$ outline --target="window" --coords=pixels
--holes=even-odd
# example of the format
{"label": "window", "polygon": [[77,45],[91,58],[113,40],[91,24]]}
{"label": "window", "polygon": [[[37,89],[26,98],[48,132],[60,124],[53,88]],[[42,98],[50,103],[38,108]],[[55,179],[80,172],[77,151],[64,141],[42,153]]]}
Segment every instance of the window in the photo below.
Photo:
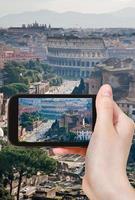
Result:
{"label": "window", "polygon": [[77,66],[80,66],[80,61],[77,61]]}
{"label": "window", "polygon": [[93,63],[92,61],[92,67],[96,66],[95,65],[94,61]]}
{"label": "window", "polygon": [[88,68],[90,65],[90,63],[88,61],[86,65],[87,65]]}
{"label": "window", "polygon": [[84,67],[85,66],[85,62],[83,60],[81,65]]}
{"label": "window", "polygon": [[76,64],[75,60],[74,62],[73,60],[73,66],[77,65]]}
{"label": "window", "polygon": [[92,53],[92,57],[95,57],[95,53],[93,51]]}

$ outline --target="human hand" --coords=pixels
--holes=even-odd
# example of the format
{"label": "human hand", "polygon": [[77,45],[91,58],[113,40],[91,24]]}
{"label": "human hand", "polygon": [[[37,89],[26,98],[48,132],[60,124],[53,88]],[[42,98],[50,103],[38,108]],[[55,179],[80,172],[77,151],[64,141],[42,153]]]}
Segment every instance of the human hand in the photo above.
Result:
{"label": "human hand", "polygon": [[[125,115],[113,100],[113,97],[111,88],[108,84],[100,88],[100,90],[97,96],[96,102],[97,114],[97,119],[94,131],[89,144],[86,155],[86,164],[85,175],[83,181],[83,190],[91,200],[129,200],[135,199],[135,193],[129,182],[127,177],[126,172],[127,161],[132,141],[134,130],[134,122],[130,118]],[[55,149],[54,152],[57,153],[75,153],[81,150],[81,154],[85,154],[86,150],[78,149],[74,149]]]}

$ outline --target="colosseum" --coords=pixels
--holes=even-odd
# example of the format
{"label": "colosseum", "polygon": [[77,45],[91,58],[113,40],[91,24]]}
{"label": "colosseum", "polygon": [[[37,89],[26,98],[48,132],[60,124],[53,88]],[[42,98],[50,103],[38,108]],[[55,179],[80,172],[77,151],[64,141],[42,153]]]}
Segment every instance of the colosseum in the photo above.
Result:
{"label": "colosseum", "polygon": [[57,74],[63,77],[68,78],[73,78],[77,79],[82,78],[86,78],[90,77],[92,71],[97,64],[101,64],[104,60],[108,58],[107,51],[103,39],[99,38],[80,38],[73,36],[63,36],[61,37],[48,37],[47,42],[47,58],[49,66],[50,66],[54,69]]}

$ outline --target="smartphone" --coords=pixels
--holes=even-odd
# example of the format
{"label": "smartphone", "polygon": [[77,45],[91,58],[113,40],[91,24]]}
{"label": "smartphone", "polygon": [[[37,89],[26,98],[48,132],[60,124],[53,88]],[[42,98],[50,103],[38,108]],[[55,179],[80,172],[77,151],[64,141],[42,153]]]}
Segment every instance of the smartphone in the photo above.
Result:
{"label": "smartphone", "polygon": [[29,94],[31,95],[22,94],[14,96],[9,100],[8,117],[8,136],[9,140],[13,145],[20,146],[30,146],[37,147],[35,146],[54,147],[59,147],[64,146],[68,147],[72,146],[77,147],[82,147],[87,146],[91,137],[94,127],[96,119],[96,114],[95,103],[96,95],[46,95],[37,95]]}

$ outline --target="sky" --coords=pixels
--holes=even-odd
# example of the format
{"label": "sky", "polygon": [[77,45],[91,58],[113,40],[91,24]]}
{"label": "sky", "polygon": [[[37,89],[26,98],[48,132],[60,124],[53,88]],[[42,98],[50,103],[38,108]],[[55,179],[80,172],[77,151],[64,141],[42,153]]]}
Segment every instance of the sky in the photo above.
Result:
{"label": "sky", "polygon": [[126,7],[135,7],[135,0],[0,0],[0,16],[1,16],[12,13],[19,13],[27,11],[43,10],[47,9],[49,10],[53,10],[58,12],[73,11],[85,13],[102,13],[114,11],[125,8]]}

